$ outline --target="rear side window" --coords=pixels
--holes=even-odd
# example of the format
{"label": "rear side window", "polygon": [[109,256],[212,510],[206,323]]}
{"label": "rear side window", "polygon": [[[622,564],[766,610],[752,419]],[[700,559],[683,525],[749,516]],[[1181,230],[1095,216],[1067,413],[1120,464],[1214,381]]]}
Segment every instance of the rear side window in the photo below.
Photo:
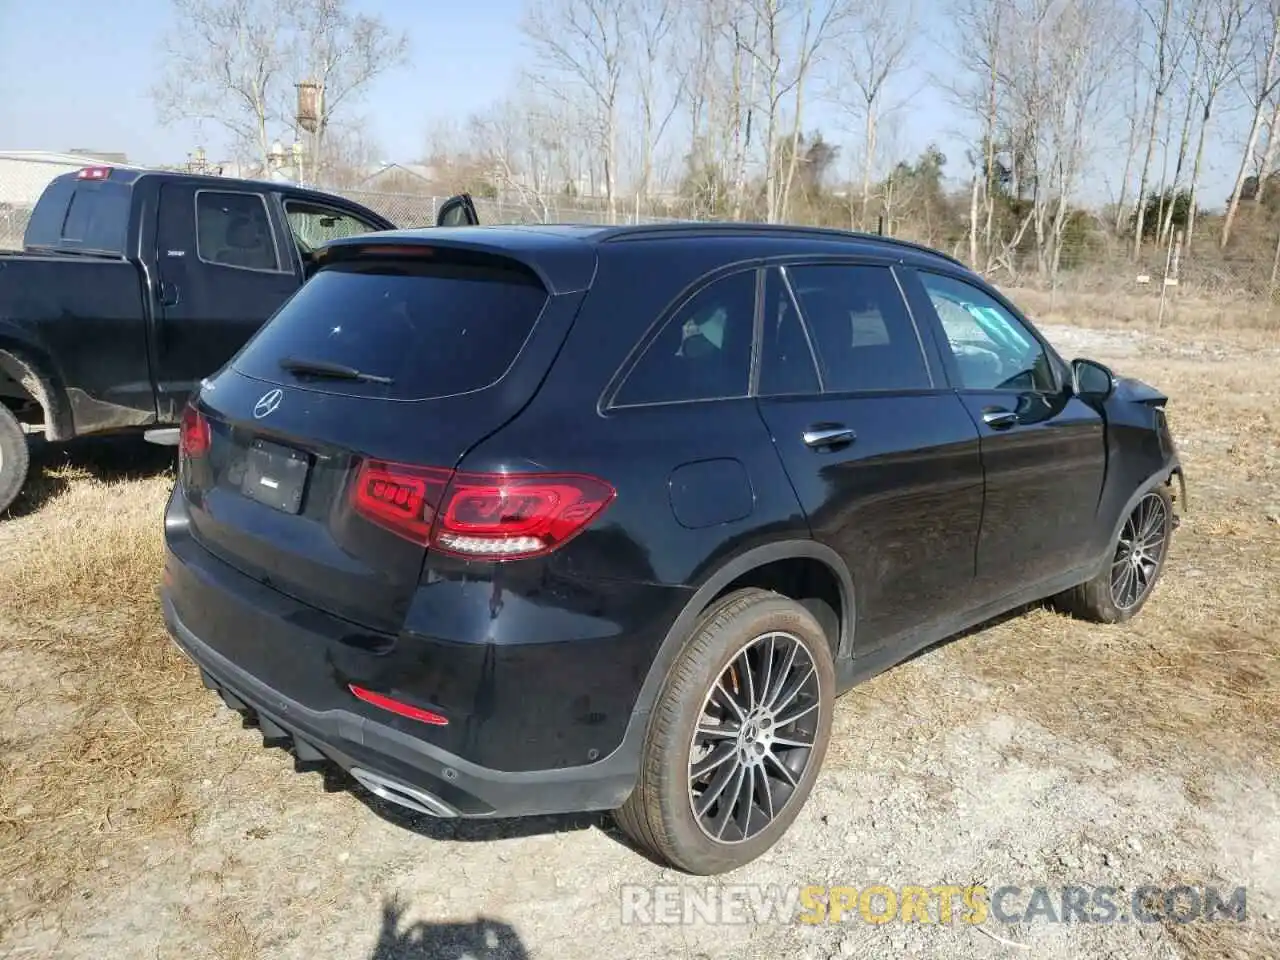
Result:
{"label": "rear side window", "polygon": [[210,264],[266,271],[280,270],[279,261],[265,200],[258,194],[203,190],[196,193],[197,254],[200,260]]}
{"label": "rear side window", "polygon": [[613,407],[743,397],[748,395],[754,322],[756,271],[749,270],[718,279],[704,287],[673,314],[627,376],[612,403]]}
{"label": "rear side window", "polygon": [[25,245],[36,247],[59,247],[123,255],[126,251],[129,218],[131,209],[131,187],[108,180],[92,181],[60,180],[51,184],[38,202],[26,232]]}
{"label": "rear side window", "polygon": [[912,390],[929,389],[933,385],[920,341],[896,281],[888,267],[869,265],[815,265],[786,268],[786,272],[809,327],[822,369],[824,386],[827,392]]}
{"label": "rear side window", "polygon": [[437,398],[483,389],[500,379],[519,355],[548,299],[545,291],[532,275],[514,267],[474,263],[457,264],[382,260],[366,260],[326,267],[310,279],[252,339],[233,365],[240,373],[274,382],[297,383],[280,365],[285,360],[337,364],[377,378],[390,378],[391,383],[322,379],[305,382],[314,389],[401,400]]}
{"label": "rear side window", "polygon": [[762,396],[781,395],[813,395],[821,392],[817,371],[808,337],[780,271],[771,267],[766,277],[758,394]]}

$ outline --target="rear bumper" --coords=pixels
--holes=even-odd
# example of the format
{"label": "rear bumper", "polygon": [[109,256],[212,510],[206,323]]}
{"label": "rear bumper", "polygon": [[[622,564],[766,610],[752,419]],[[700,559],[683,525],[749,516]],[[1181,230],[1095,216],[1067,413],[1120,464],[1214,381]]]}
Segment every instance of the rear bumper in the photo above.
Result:
{"label": "rear bumper", "polygon": [[316,711],[279,693],[229,661],[187,628],[179,618],[167,588],[162,588],[161,597],[166,624],[176,644],[200,669],[204,684],[219,693],[228,706],[256,720],[265,741],[289,746],[301,762],[331,762],[386,798],[437,816],[478,817],[522,816],[615,809],[627,798],[635,783],[643,723],[631,724],[635,733],[616,751],[599,763],[556,770],[507,772],[482,767],[393,728],[345,710]]}

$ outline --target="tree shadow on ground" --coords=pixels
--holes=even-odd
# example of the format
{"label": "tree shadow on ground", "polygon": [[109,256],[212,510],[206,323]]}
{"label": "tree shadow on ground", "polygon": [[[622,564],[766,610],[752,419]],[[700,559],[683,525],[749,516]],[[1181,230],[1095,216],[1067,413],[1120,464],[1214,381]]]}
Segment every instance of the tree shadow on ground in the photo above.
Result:
{"label": "tree shadow on ground", "polygon": [[65,443],[50,444],[38,437],[31,438],[28,479],[17,499],[5,515],[16,518],[35,514],[46,504],[63,492],[80,476],[108,483],[153,477],[173,470],[176,464],[176,448],[152,444],[136,435],[81,437]]}
{"label": "tree shadow on ground", "polygon": [[406,905],[398,899],[394,898],[383,902],[382,923],[378,939],[368,960],[529,960],[529,955],[515,929],[507,923],[482,917],[470,922],[442,923],[414,922],[402,926]]}

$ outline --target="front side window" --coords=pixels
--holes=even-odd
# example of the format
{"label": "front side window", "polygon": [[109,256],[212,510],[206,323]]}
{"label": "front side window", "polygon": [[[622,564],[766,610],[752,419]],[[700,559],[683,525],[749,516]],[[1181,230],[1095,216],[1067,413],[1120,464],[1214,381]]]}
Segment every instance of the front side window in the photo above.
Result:
{"label": "front side window", "polygon": [[786,274],[810,329],[822,368],[823,382],[826,392],[923,390],[933,388],[932,380],[915,326],[890,268],[882,265],[832,265],[787,266]]}
{"label": "front side window", "polygon": [[974,285],[947,275],[918,271],[918,275],[940,320],[946,343],[955,359],[962,387],[971,390],[1013,390],[1051,393],[1058,389],[1048,352],[1020,320],[993,298]]}
{"label": "front side window", "polygon": [[290,199],[285,202],[286,217],[296,242],[305,255],[329,240],[361,235],[380,229],[350,213],[308,202]]}
{"label": "front side window", "polygon": [[258,194],[217,191],[199,191],[196,196],[197,254],[200,260],[210,264],[266,271],[278,271],[280,266],[265,200]]}
{"label": "front side window", "polygon": [[754,322],[756,272],[751,269],[719,279],[702,288],[667,320],[657,338],[651,341],[615,396],[613,406],[625,406],[742,397],[748,395]]}

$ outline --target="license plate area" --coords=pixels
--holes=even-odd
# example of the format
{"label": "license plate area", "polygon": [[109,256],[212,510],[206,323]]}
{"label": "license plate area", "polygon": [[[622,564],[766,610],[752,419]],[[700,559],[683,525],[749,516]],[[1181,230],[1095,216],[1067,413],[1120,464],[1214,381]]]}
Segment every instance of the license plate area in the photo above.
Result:
{"label": "license plate area", "polygon": [[307,455],[290,448],[260,440],[254,440],[247,451],[246,464],[241,490],[246,497],[285,513],[298,514],[300,510],[310,465]]}

